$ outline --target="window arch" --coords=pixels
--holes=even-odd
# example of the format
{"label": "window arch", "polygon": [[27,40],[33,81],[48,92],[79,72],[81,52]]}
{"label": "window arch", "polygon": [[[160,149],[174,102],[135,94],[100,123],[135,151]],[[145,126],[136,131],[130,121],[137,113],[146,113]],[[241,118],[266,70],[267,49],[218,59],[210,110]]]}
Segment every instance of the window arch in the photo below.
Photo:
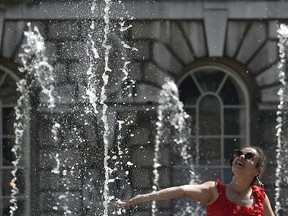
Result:
{"label": "window arch", "polygon": [[231,179],[230,162],[231,153],[234,149],[243,147],[250,144],[249,123],[249,117],[250,113],[249,106],[249,95],[248,90],[241,76],[233,69],[222,64],[203,63],[191,69],[180,80],[178,84],[179,88],[180,99],[184,104],[185,111],[192,117],[192,124],[193,126],[192,135],[195,142],[192,146],[192,152],[195,152],[195,167],[202,179],[209,180],[219,176],[223,181]]}
{"label": "window arch", "polygon": [[[15,161],[15,155],[11,151],[15,143],[14,125],[15,119],[15,112],[14,108],[16,105],[19,97],[19,93],[17,90],[17,82],[20,79],[16,73],[17,69],[15,65],[11,65],[8,61],[0,60],[0,133],[0,185],[1,189],[0,200],[0,216],[8,215],[10,210],[11,188],[10,184],[13,177],[11,172],[14,168],[13,161]],[[16,215],[29,215],[29,193],[30,187],[28,177],[29,179],[29,166],[28,159],[29,145],[23,143],[19,165],[17,173],[16,172],[17,179],[16,183],[20,193],[17,196],[17,200],[18,210],[15,211]],[[26,155],[22,155],[22,151]]]}

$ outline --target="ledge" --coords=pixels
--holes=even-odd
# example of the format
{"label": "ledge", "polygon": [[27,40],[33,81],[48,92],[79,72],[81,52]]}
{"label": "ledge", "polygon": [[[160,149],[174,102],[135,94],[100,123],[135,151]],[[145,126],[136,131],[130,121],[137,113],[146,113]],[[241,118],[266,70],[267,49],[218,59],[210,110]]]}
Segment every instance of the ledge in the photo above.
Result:
{"label": "ledge", "polygon": [[[119,18],[149,20],[158,19],[176,19],[180,20],[195,19],[203,19],[206,10],[226,10],[228,15],[227,19],[288,19],[288,1],[255,1],[251,2],[235,1],[212,1],[206,2],[198,1],[194,2],[178,1],[153,2],[131,1],[124,1],[121,5],[111,1],[110,18],[115,19]],[[5,17],[8,19],[19,19],[23,20],[27,19],[47,19],[51,20],[72,19],[99,19],[103,17],[104,2],[96,5],[102,9],[97,12],[92,13],[90,4],[77,1],[42,1],[41,4],[26,4],[23,2],[38,2],[36,1],[28,1],[22,0],[23,4],[19,4],[20,1],[18,0],[18,4],[6,11]]]}

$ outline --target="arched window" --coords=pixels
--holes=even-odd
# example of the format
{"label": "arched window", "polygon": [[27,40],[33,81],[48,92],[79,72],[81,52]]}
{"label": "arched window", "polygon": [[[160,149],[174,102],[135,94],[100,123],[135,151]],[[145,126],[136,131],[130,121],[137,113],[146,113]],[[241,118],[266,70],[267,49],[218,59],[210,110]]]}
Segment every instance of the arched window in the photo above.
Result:
{"label": "arched window", "polygon": [[242,78],[231,68],[218,64],[213,65],[208,64],[206,65],[201,65],[191,70],[180,80],[179,85],[180,99],[184,104],[186,112],[192,117],[193,125],[192,134],[195,142],[192,146],[192,152],[195,152],[195,168],[200,174],[202,179],[209,180],[219,176],[223,181],[227,181],[231,179],[230,160],[233,149],[240,148],[249,144],[249,98],[247,89],[244,84]]}
{"label": "arched window", "polygon": [[[17,75],[9,68],[0,65],[0,136],[0,186],[1,190],[0,199],[0,216],[9,215],[11,195],[11,181],[13,177],[11,172],[14,168],[13,161],[15,161],[15,155],[11,151],[14,146],[15,142],[14,126],[15,118],[15,112],[14,107],[16,106],[19,95],[16,89],[17,89],[16,83],[19,79]],[[24,142],[21,151],[26,154],[21,154],[21,158],[19,162],[18,172],[16,173],[17,179],[16,183],[19,190],[19,194],[17,196],[17,201],[18,209],[14,212],[16,216],[17,215],[29,215],[28,208],[29,204],[28,200],[29,194],[29,186],[28,175],[29,177],[28,169],[29,171],[28,158],[29,146]]]}

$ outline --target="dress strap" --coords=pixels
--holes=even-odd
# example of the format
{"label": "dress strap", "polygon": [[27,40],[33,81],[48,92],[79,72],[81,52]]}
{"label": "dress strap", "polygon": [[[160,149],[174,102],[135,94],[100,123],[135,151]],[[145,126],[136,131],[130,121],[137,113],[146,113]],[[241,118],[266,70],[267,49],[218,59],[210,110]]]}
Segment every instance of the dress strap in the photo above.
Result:
{"label": "dress strap", "polygon": [[217,189],[219,193],[219,195],[224,194],[225,194],[225,185],[223,185],[223,184],[220,180],[219,178],[215,180],[215,181],[217,188]]}

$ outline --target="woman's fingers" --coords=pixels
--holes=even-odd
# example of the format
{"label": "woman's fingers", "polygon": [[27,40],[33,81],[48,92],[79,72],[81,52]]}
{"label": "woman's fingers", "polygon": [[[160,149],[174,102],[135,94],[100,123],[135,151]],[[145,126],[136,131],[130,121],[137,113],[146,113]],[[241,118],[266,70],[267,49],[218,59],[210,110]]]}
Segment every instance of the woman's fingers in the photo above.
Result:
{"label": "woman's fingers", "polygon": [[117,199],[116,202],[116,204],[121,205],[125,205],[123,206],[129,205],[129,200],[123,200]]}

